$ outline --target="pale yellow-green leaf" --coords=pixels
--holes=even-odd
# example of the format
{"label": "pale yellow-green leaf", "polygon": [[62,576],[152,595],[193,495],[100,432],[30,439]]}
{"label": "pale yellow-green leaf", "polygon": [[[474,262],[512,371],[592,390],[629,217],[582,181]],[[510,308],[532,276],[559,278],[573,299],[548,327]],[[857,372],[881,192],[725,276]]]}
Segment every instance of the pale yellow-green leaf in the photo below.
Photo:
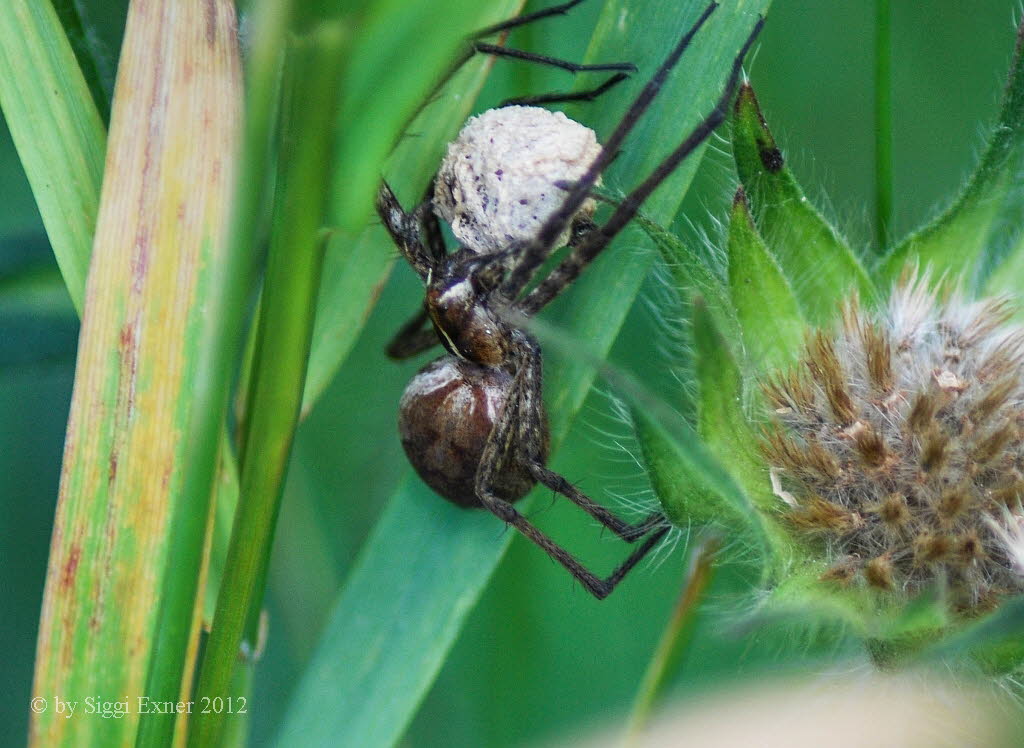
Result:
{"label": "pale yellow-green leaf", "polygon": [[[222,258],[241,92],[233,3],[223,0],[198,4],[164,0],[135,0],[130,6],[114,99],[108,155],[87,287],[73,394],[39,635],[34,692],[83,702],[89,696],[113,699],[143,695],[166,555],[167,518],[180,492],[182,468],[191,452],[182,437],[192,404],[195,345],[203,325],[207,270]],[[134,742],[139,710],[117,720],[83,713],[69,720],[50,710],[33,716],[30,739],[34,745],[121,745]]]}

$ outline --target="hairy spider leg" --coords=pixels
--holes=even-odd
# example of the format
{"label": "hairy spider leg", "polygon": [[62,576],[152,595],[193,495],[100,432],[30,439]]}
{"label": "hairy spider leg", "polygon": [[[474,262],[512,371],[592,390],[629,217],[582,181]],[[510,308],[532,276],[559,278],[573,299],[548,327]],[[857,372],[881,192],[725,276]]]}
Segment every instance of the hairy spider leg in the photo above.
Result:
{"label": "hairy spider leg", "polygon": [[719,5],[713,1],[693,25],[682,37],[648,83],[643,88],[631,105],[620,123],[606,141],[599,155],[580,179],[567,194],[560,207],[549,216],[534,239],[517,248],[518,259],[499,290],[508,299],[516,299],[552,250],[555,242],[589,195],[599,176],[615,157],[624,141],[659,92],[672,69],[677,63],[694,36]]}
{"label": "hairy spider leg", "polygon": [[573,0],[528,14],[508,19],[470,34],[467,47],[456,60],[442,79],[442,83],[477,53],[520,60],[531,63],[555,67],[571,72],[619,71],[595,88],[572,94],[555,93],[512,99],[503,102],[500,106],[519,105],[532,105],[573,101],[591,101],[629,76],[624,73],[636,72],[636,65],[626,62],[614,63],[580,64],[558,58],[478,41],[482,38],[503,32],[555,15],[563,15],[584,0]]}
{"label": "hairy spider leg", "polygon": [[563,261],[516,306],[519,311],[527,316],[535,314],[575,280],[583,270],[633,218],[644,201],[679,165],[695,149],[724,121],[731,100],[737,87],[743,59],[763,26],[763,17],[757,23],[734,61],[728,82],[713,110],[703,119],[672,153],[668,155],[642,183],[624,198],[606,222],[588,235]]}
{"label": "hairy spider leg", "polygon": [[429,251],[437,263],[441,263],[448,253],[439,220],[432,208],[432,201],[435,188],[436,174],[427,185],[421,204],[417,208],[421,226]]}
{"label": "hairy spider leg", "polygon": [[[513,382],[513,393],[491,431],[486,442],[475,478],[475,493],[485,508],[523,534],[569,571],[589,592],[599,599],[605,598],[634,566],[655,547],[669,529],[667,525],[652,531],[640,546],[607,578],[601,579],[580,563],[577,559],[529,521],[510,503],[496,496],[492,491],[494,480],[505,460],[516,459],[516,448],[513,444],[513,437],[517,436],[514,428],[519,416],[538,412],[538,401],[523,401],[524,384],[535,369],[527,360],[520,360]],[[535,346],[522,349],[527,356],[535,355],[538,351]],[[519,333],[521,343],[526,334]]]}
{"label": "hairy spider leg", "polygon": [[563,3],[545,8],[526,14],[520,15],[481,29],[472,34],[470,38],[480,38],[492,35],[534,22],[538,20],[556,15],[564,15],[574,7],[580,4],[584,0],[571,0]]}
{"label": "hairy spider leg", "polygon": [[506,407],[507,414],[503,413],[502,418],[508,417],[517,423],[517,446],[520,461],[525,464],[534,478],[543,485],[567,498],[625,541],[632,543],[656,528],[666,525],[664,514],[656,511],[635,524],[623,521],[603,506],[593,501],[562,476],[547,468],[538,447],[544,427],[541,414],[543,410],[542,397],[543,364],[540,347],[531,337],[521,330],[514,330],[512,334],[517,351],[517,374],[509,400],[517,406],[515,410]]}
{"label": "hairy spider leg", "polygon": [[636,72],[637,68],[633,63],[623,62],[587,64],[576,63],[549,56],[482,42],[473,42],[472,51],[499,57],[514,59],[557,68],[573,73],[584,72],[618,71],[623,72]]}
{"label": "hairy spider leg", "polygon": [[[383,182],[377,194],[377,212],[395,244],[405,259],[425,281],[444,259],[447,253],[439,223],[431,208],[429,199],[425,200],[411,213],[405,212],[387,182]],[[425,307],[421,307],[417,314],[402,326],[386,347],[386,353],[390,358],[398,360],[411,357],[429,349],[440,342],[429,320]],[[433,192],[433,180],[427,192],[428,198]],[[427,238],[427,244],[423,245],[422,236]]]}
{"label": "hairy spider leg", "polygon": [[437,256],[435,247],[424,246],[421,240],[421,227],[428,213],[432,213],[429,202],[421,203],[413,212],[405,212],[387,182],[382,181],[376,200],[376,208],[378,214],[400,253],[424,282],[437,267],[443,256]]}
{"label": "hairy spider leg", "polygon": [[555,103],[583,102],[591,102],[595,100],[601,95],[630,77],[624,73],[617,73],[609,78],[599,85],[593,88],[575,92],[560,92],[531,96],[506,99],[499,104],[499,108],[510,106],[536,106]]}
{"label": "hairy spider leg", "polygon": [[438,337],[432,326],[426,326],[430,323],[428,311],[424,305],[418,313],[403,325],[388,344],[385,350],[388,357],[394,360],[400,360],[412,357],[433,347],[439,343]]}

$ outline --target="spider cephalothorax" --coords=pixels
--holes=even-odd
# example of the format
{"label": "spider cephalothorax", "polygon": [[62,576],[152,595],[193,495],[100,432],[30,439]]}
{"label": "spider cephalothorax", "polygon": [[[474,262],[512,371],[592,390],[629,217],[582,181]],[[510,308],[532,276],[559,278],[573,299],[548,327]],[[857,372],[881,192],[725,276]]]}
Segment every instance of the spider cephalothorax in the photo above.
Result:
{"label": "spider cephalothorax", "polygon": [[[521,324],[563,291],[633,218],[643,201],[720,124],[737,85],[742,61],[762,25],[760,19],[735,60],[725,89],[713,109],[646,180],[624,198],[602,225],[593,224],[592,190],[696,33],[718,5],[713,2],[686,32],[601,147],[590,130],[560,114],[519,106],[473,118],[450,148],[428,200],[408,214],[385,183],[378,194],[378,213],[406,260],[425,282],[424,309],[400,331],[387,350],[392,357],[404,358],[442,343],[449,354],[425,366],[412,380],[401,399],[399,429],[407,455],[423,480],[441,495],[460,506],[485,508],[515,527],[565,567],[596,597],[603,598],[668,531],[664,517],[657,512],[635,524],[623,522],[547,467],[548,434],[542,398],[541,348]],[[641,544],[608,578],[598,578],[512,507],[537,482],[566,497],[623,539]],[[533,286],[536,273],[553,250],[567,242],[572,251]],[[449,221],[462,246],[449,254],[442,238],[438,218]],[[561,97],[569,99],[591,98],[623,78],[620,73],[593,91]],[[487,29],[488,34],[536,18],[536,14]],[[589,68],[623,70],[632,66],[613,63]],[[574,0],[540,14],[562,11],[580,1]],[[497,48],[475,42],[475,48],[493,54]],[[530,101],[554,102],[558,96],[541,96]]]}

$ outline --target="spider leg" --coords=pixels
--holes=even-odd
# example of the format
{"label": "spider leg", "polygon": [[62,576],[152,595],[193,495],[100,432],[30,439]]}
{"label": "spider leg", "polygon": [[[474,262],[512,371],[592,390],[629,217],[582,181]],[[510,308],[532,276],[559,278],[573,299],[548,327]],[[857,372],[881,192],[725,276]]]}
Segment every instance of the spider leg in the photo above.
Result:
{"label": "spider leg", "polygon": [[580,179],[568,193],[559,208],[551,214],[541,227],[536,237],[522,248],[517,262],[500,288],[506,299],[515,299],[529,283],[536,271],[546,258],[553,244],[589,195],[600,174],[616,156],[622,144],[660,90],[672,69],[677,63],[694,36],[718,6],[717,2],[711,2],[695,23],[682,37],[648,83],[644,87],[629,108],[620,123],[606,141],[599,155]]}
{"label": "spider leg", "polygon": [[444,256],[438,257],[436,246],[424,246],[421,240],[421,229],[428,215],[432,213],[429,202],[422,203],[411,213],[404,210],[386,181],[382,181],[376,200],[377,213],[403,256],[424,281]]}
{"label": "spider leg", "polygon": [[[451,64],[435,85],[430,94],[413,114],[414,118],[429,103],[434,100],[437,93],[454,74],[479,51],[485,51],[478,48],[481,43],[476,40],[503,32],[555,15],[563,15],[584,0],[569,0],[560,4],[509,19],[478,30],[468,35],[462,51]],[[609,67],[589,66],[576,66],[572,63],[514,50],[506,54],[503,47],[496,47],[497,51],[493,53],[499,56],[517,57],[523,60],[555,65],[563,68],[587,70],[604,69],[620,70],[632,72],[637,69],[630,63],[612,63]],[[485,47],[495,47],[485,43]]]}
{"label": "spider leg", "polygon": [[556,67],[574,73],[580,72],[611,71],[636,72],[636,66],[631,63],[612,63],[580,64],[549,56],[482,42],[473,42],[472,51],[499,57],[511,58],[542,65]]}
{"label": "spider leg", "polygon": [[691,153],[724,121],[731,100],[737,87],[743,59],[763,26],[763,19],[759,19],[734,61],[728,81],[714,108],[691,132],[655,169],[643,182],[624,198],[606,222],[588,236],[540,283],[515,307],[526,316],[535,314],[577,278],[580,273],[634,217],[643,202],[679,165]]}
{"label": "spider leg", "polygon": [[[514,391],[487,439],[475,480],[476,493],[484,507],[527,537],[567,570],[597,599],[604,599],[636,564],[651,551],[668,530],[667,526],[651,532],[641,544],[605,579],[600,578],[589,570],[572,555],[529,521],[508,502],[495,495],[492,490],[495,475],[506,459],[516,459],[515,449],[512,444],[517,416],[521,414],[523,402],[519,401]],[[521,372],[517,372],[516,379],[522,381]]]}
{"label": "spider leg", "polygon": [[424,306],[417,314],[402,326],[386,347],[386,353],[392,360],[400,360],[409,358],[431,348],[440,342],[436,332],[432,326],[428,327],[423,326],[429,322],[429,314]]}
{"label": "spider leg", "polygon": [[436,173],[427,186],[424,195],[419,216],[421,227],[427,243],[427,247],[436,262],[440,263],[447,254],[447,250],[439,220],[432,208],[427,207],[433,199],[436,179]]}
{"label": "spider leg", "polygon": [[539,345],[523,333],[516,331],[514,335],[520,356],[518,390],[514,395],[519,408],[514,416],[518,426],[517,442],[520,452],[519,457],[537,481],[567,498],[626,542],[635,542],[654,529],[667,524],[663,513],[656,511],[635,524],[624,521],[580,491],[561,475],[547,468],[539,448],[544,427],[542,412],[542,359]]}
{"label": "spider leg", "polygon": [[517,106],[534,106],[555,103],[563,103],[577,101],[593,101],[599,96],[630,77],[620,72],[610,77],[597,87],[573,93],[553,93],[524,97],[511,98],[502,102],[498,107]]}
{"label": "spider leg", "polygon": [[571,9],[584,0],[570,0],[566,2],[512,18],[481,29],[472,34],[471,38],[481,38],[524,25],[545,18],[555,15],[564,15]]}

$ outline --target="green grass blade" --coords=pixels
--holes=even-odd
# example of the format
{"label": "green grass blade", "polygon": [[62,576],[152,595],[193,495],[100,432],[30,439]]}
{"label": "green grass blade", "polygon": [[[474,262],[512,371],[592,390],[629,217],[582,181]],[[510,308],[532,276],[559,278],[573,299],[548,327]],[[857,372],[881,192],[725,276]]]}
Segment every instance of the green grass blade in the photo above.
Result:
{"label": "green grass blade", "polygon": [[[413,477],[393,497],[342,590],[315,656],[294,696],[277,741],[281,745],[350,745],[368,748],[393,744],[401,735],[437,673],[468,614],[512,538],[492,516],[448,507]],[[729,64],[766,2],[721,7],[689,52],[635,142],[644,146],[628,148],[607,178],[623,185],[634,184],[713,103],[727,74]],[[636,250],[644,237],[634,231],[585,273],[560,308],[564,325],[602,356],[609,349],[654,255]],[[705,4],[697,2],[610,2],[606,6],[588,56],[592,59],[629,59],[641,66],[640,78],[649,73]],[[554,442],[563,439],[594,378],[594,364],[583,359],[549,365],[546,390]],[[668,222],[677,208],[697,163],[693,158],[666,188],[658,192],[646,207],[653,220]],[[584,119],[602,134],[610,131],[638,84],[617,89]]]}
{"label": "green grass blade", "polygon": [[[345,233],[332,239],[327,249],[304,398],[303,413],[308,413],[330,382],[352,348],[398,255],[387,232],[374,220],[353,239]],[[480,55],[468,63],[442,88],[438,100],[424,108],[408,128],[415,135],[402,138],[389,159],[384,172],[396,193],[410,207],[420,200],[443,155],[445,144],[452,139],[467,116],[492,66],[493,58]],[[471,30],[513,15],[521,8],[524,0],[503,0],[463,12],[454,7],[450,12]],[[395,67],[394,59],[406,65],[423,65],[420,60],[378,46],[376,51],[381,57],[380,64]],[[431,49],[431,55],[439,59],[438,68],[443,70],[451,52],[449,47]],[[346,170],[337,171],[335,189],[343,195],[349,190]],[[399,127],[408,113],[401,109],[392,109],[387,115]],[[392,70],[396,80],[404,79],[403,70]],[[358,138],[358,125],[353,125],[349,137]],[[429,89],[428,85],[415,95],[422,99]],[[331,221],[340,220],[336,212]],[[410,25],[421,22],[417,17]],[[386,100],[398,101],[393,95]],[[410,304],[410,315],[416,305]]]}
{"label": "green grass blade", "polygon": [[938,275],[948,271],[957,274],[963,273],[965,268],[985,267],[979,260],[1001,257],[1021,234],[1020,218],[1024,211],[1024,191],[1020,190],[1021,145],[1024,129],[1024,20],[1018,30],[1015,51],[999,115],[979,164],[956,200],[934,221],[916,231],[899,243],[879,267],[881,276],[891,282],[897,279],[908,263],[918,262],[929,266]]}
{"label": "green grass blade", "polygon": [[693,636],[696,619],[703,597],[713,578],[715,557],[721,545],[721,541],[713,536],[702,541],[691,553],[681,594],[652,657],[639,688],[630,719],[627,746],[631,747],[635,745],[640,734],[646,726],[657,703],[662,697],[673,676],[679,671]]}
{"label": "green grass blade", "polygon": [[785,161],[764,119],[752,88],[744,84],[737,98],[732,121],[733,152],[740,180],[747,194],[758,229],[792,286],[807,318],[814,323],[827,323],[834,317],[836,300],[846,292],[857,288],[865,299],[874,299],[874,286],[865,269],[844,240],[808,200]]}
{"label": "green grass blade", "polygon": [[1018,597],[1002,604],[998,610],[974,623],[948,641],[935,647],[929,654],[944,658],[962,657],[966,654],[973,658],[987,673],[1001,675],[1018,671],[1024,661],[1024,597]]}
{"label": "green grass blade", "polygon": [[[324,22],[306,34],[292,36],[285,63],[280,153],[281,165],[276,189],[273,226],[260,311],[258,339],[249,396],[239,498],[216,609],[199,676],[196,698],[199,703],[227,696],[250,611],[258,618],[284,481],[299,416],[323,257],[323,238],[318,238],[325,202],[333,118],[347,38],[340,21]],[[195,714],[189,730],[189,746],[219,745],[228,723],[237,715],[213,709]]]}
{"label": "green grass blade", "polygon": [[73,50],[84,78],[92,94],[93,100],[104,123],[109,122],[110,108],[109,92],[104,87],[101,79],[100,68],[87,32],[76,4],[75,0],[54,0],[54,7]]}
{"label": "green grass blade", "polygon": [[98,210],[106,147],[106,133],[101,116],[57,15],[49,0],[8,0],[0,5],[0,104],[35,196],[46,230],[76,310],[81,314]]}

